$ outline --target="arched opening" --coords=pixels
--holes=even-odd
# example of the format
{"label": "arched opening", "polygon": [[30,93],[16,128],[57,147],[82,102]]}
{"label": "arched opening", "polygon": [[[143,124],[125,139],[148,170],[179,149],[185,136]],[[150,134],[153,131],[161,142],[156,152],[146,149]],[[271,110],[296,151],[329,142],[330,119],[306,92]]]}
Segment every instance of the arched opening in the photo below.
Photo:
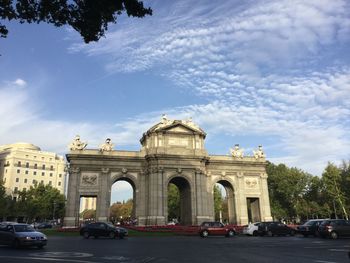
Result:
{"label": "arched opening", "polygon": [[223,223],[231,224],[235,224],[237,223],[236,216],[236,211],[234,193],[234,189],[231,183],[225,180],[220,180],[215,184],[213,188],[214,208],[215,216],[215,220],[219,221]]}
{"label": "arched opening", "polygon": [[117,225],[132,225],[136,224],[135,210],[135,206],[134,202],[135,198],[135,187],[133,182],[130,179],[124,178],[115,181],[111,188],[111,199],[109,211],[109,221]]}
{"label": "arched opening", "polygon": [[189,182],[185,179],[181,177],[175,177],[169,181],[168,188],[168,221],[171,222],[178,223],[182,225],[192,225],[192,216],[191,193],[191,188]]}

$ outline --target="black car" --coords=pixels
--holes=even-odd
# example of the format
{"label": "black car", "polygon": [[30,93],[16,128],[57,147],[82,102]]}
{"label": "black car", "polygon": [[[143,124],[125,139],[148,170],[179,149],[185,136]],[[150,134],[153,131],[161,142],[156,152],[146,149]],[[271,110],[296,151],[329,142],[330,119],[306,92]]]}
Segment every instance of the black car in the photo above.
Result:
{"label": "black car", "polygon": [[258,234],[261,236],[268,235],[266,236],[283,235],[289,235],[294,236],[295,234],[295,229],[291,228],[284,224],[280,222],[263,222],[259,225],[258,230]]}
{"label": "black car", "polygon": [[120,227],[116,227],[112,224],[111,223],[99,222],[93,222],[95,223],[91,223],[84,226],[80,229],[80,235],[81,235],[85,238],[90,238],[88,237],[92,236],[96,238],[101,237],[99,236],[108,237],[113,239],[117,237],[121,239],[125,237],[128,233],[126,229]]}
{"label": "black car", "polygon": [[345,237],[349,237],[350,235],[350,222],[349,220],[339,219],[327,219],[322,222],[319,227],[319,232],[321,237],[329,237],[333,239],[336,239],[341,236]]}
{"label": "black car", "polygon": [[42,233],[35,230],[34,228],[27,224],[9,223],[4,224],[0,224],[0,245],[7,245],[12,246],[16,248],[23,246],[35,246],[41,248],[47,245],[47,237]]}
{"label": "black car", "polygon": [[319,236],[319,228],[320,224],[326,219],[311,219],[304,223],[304,224],[297,227],[297,233],[301,234],[305,237],[309,236],[307,235]]}

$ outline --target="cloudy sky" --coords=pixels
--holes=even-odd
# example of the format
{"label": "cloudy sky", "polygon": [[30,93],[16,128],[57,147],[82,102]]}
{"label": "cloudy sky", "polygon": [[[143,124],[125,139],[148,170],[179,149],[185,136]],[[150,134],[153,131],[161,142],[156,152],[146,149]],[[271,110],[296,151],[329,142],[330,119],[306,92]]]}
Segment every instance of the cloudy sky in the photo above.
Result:
{"label": "cloudy sky", "polygon": [[166,113],[170,119],[181,119],[190,117],[207,132],[206,147],[210,154],[229,154],[229,148],[238,142],[249,153],[262,143],[269,161],[297,167],[315,175],[321,175],[328,161],[337,163],[350,158],[350,2],[346,0],[257,0],[251,1],[233,0],[219,1],[171,0],[153,1],[143,1],[153,9],[153,16],[141,19],[121,17],[117,25],[110,26],[107,36],[96,43],[85,45],[80,36],[69,27],[58,28],[48,25],[21,25],[15,22],[8,24],[9,34],[8,39],[0,39],[0,145],[22,141],[34,143],[44,150],[64,154],[71,139],[77,134],[90,143],[88,147],[95,148],[110,136],[118,149],[135,150],[140,149],[139,140],[143,132],[159,121],[162,114]]}

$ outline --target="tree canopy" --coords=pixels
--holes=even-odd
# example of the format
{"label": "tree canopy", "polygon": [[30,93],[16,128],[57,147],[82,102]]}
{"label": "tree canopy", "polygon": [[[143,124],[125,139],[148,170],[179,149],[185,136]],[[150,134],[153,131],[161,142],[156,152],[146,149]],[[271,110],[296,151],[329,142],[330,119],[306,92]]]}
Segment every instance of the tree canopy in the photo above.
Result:
{"label": "tree canopy", "polygon": [[[108,29],[108,23],[117,23],[117,16],[125,13],[129,16],[138,17],[142,17],[153,14],[151,8],[145,8],[142,1],[134,0],[45,0],[0,0],[0,19],[4,21],[16,20],[22,23],[37,23],[44,22],[59,27],[65,25],[69,25],[75,29],[83,38],[86,44],[92,41],[97,41],[103,36]],[[8,29],[4,24],[0,23],[0,36],[4,38],[8,36]]]}

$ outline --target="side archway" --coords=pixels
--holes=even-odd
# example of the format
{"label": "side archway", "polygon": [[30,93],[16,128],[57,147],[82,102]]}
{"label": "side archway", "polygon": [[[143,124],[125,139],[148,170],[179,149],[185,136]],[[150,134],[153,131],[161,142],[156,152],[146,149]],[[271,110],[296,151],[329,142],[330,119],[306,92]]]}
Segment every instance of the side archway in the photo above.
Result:
{"label": "side archway", "polygon": [[226,194],[225,201],[224,199],[225,207],[227,204],[227,218],[225,218],[229,224],[236,224],[237,222],[237,215],[235,199],[235,191],[232,183],[227,180],[217,180],[213,185],[213,191],[216,184],[217,184],[221,185],[224,189]]}

